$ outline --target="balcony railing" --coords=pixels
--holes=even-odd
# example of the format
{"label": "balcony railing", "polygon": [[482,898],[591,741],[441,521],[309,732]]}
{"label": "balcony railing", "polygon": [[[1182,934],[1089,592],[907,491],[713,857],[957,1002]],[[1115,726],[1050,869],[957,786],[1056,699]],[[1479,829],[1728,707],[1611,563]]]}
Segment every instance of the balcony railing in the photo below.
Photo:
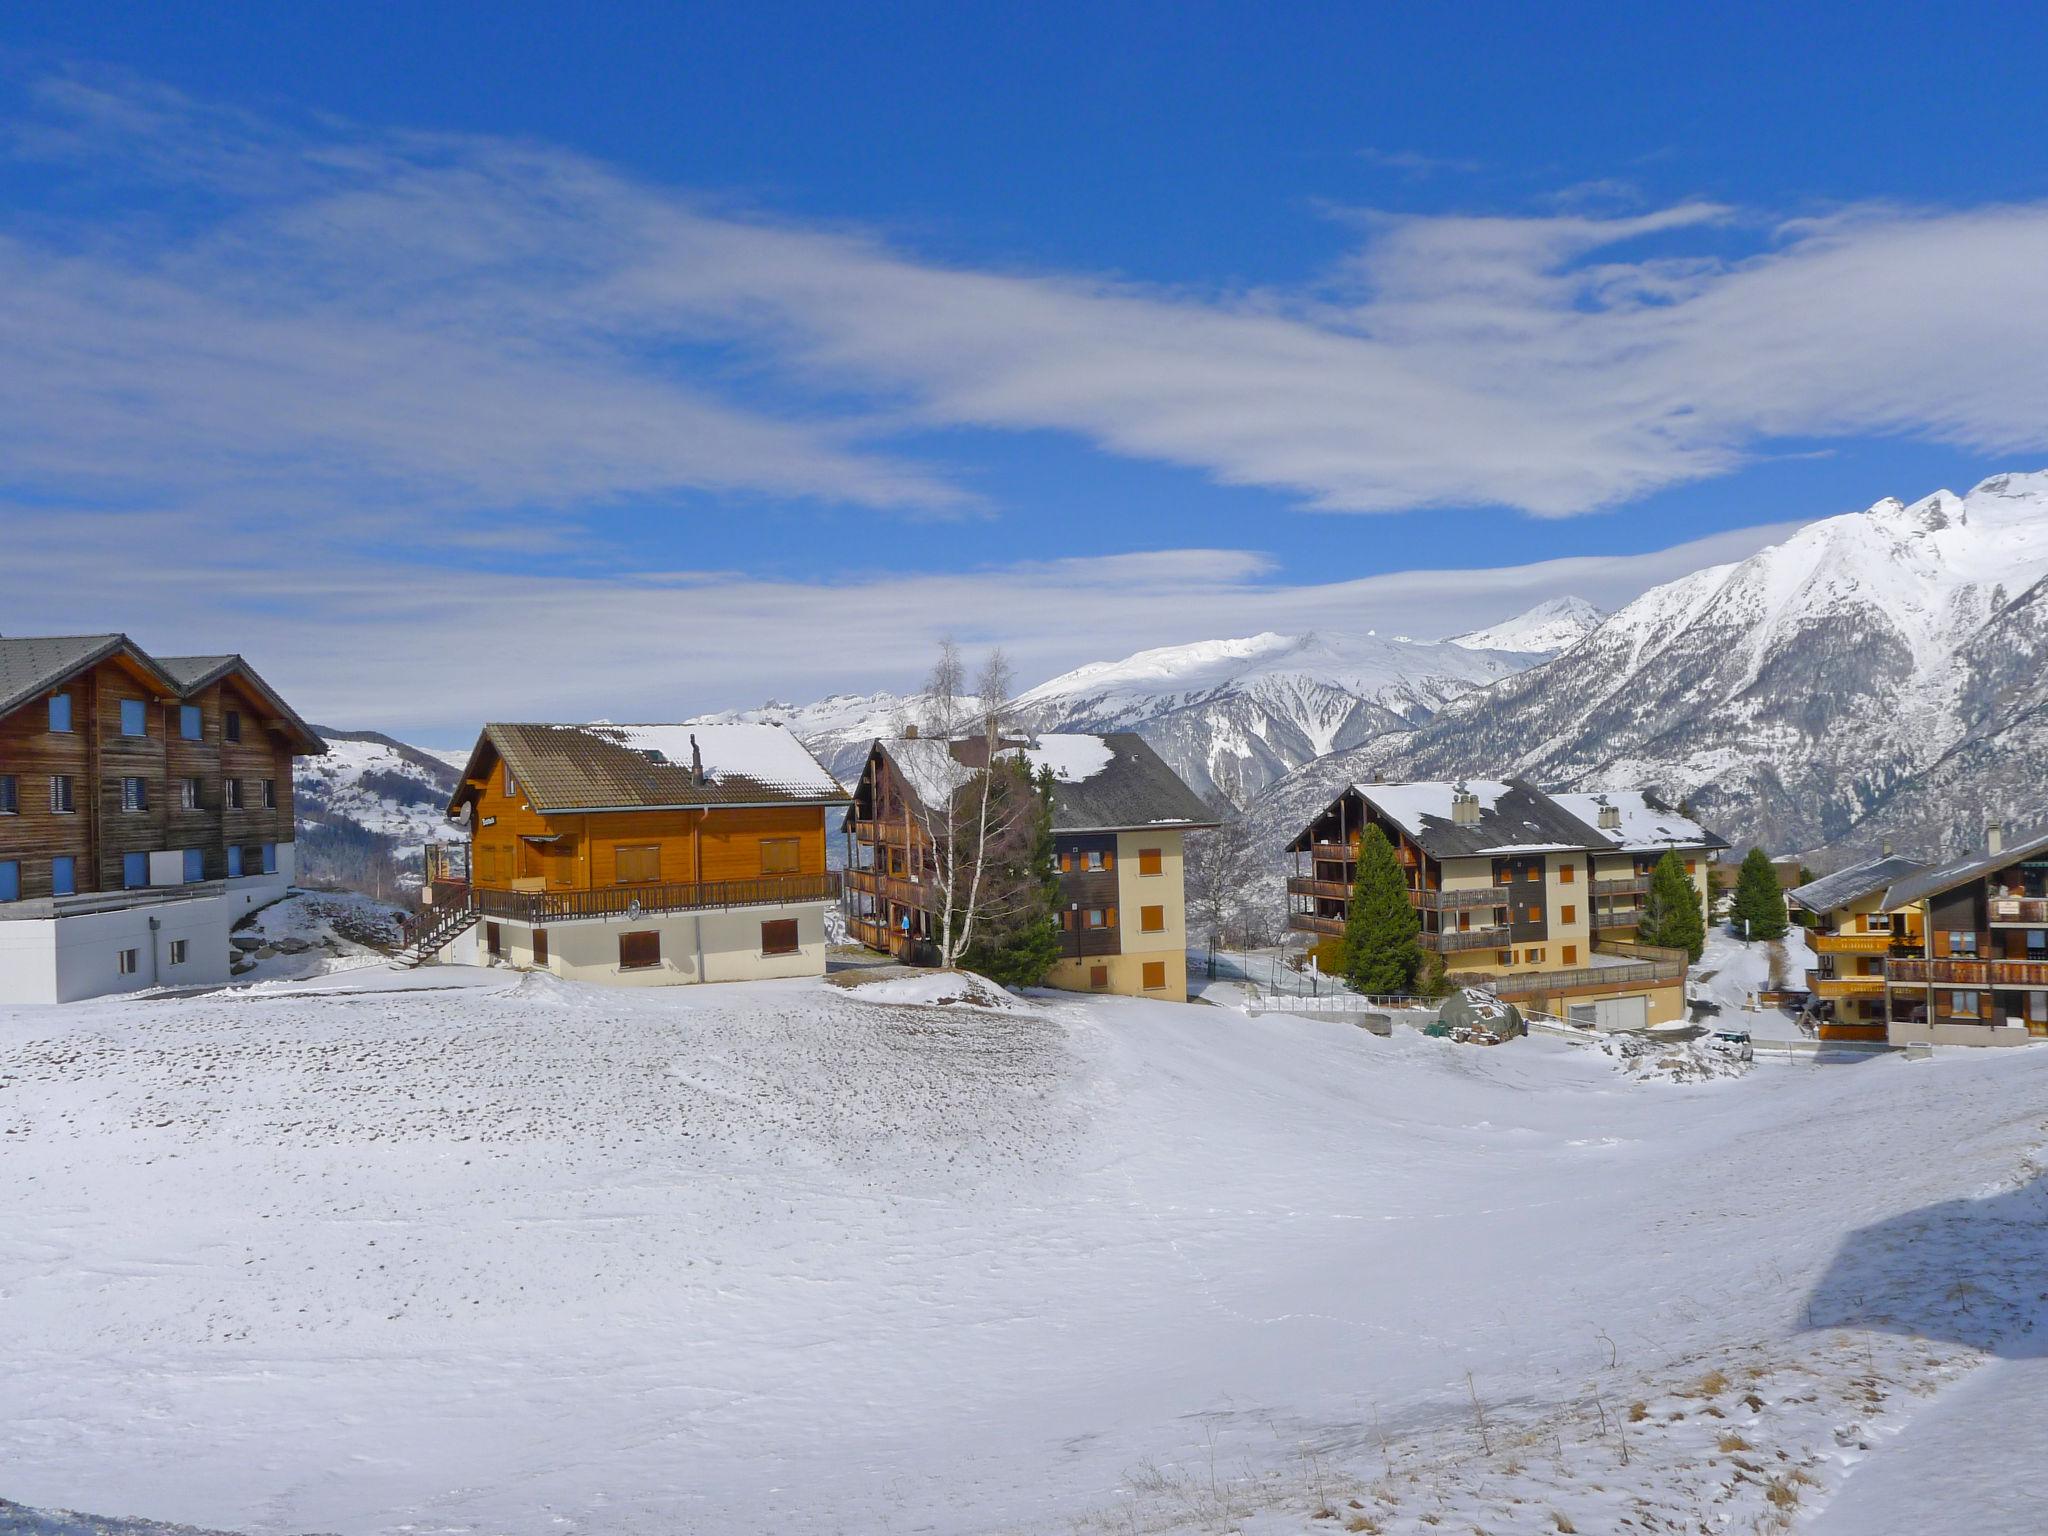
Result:
{"label": "balcony railing", "polygon": [[868,844],[880,844],[896,846],[907,846],[914,841],[922,841],[922,830],[914,821],[907,826],[900,818],[881,821],[849,817],[846,824],[856,841]]}
{"label": "balcony railing", "polygon": [[1641,905],[1628,907],[1592,908],[1589,918],[1592,927],[1595,931],[1638,927],[1641,921],[1643,912]]}
{"label": "balcony railing", "polygon": [[1289,912],[1287,925],[1294,930],[1330,936],[1342,936],[1345,928],[1345,919],[1337,917],[1325,917],[1303,912]]}
{"label": "balcony railing", "polygon": [[[1482,887],[1444,890],[1409,890],[1407,894],[1411,905],[1423,910],[1454,911],[1501,907],[1509,904],[1509,894],[1502,890]],[[1290,876],[1286,882],[1289,894],[1327,900],[1348,901],[1353,891],[1351,883],[1308,876]]]}
{"label": "balcony railing", "polygon": [[1287,879],[1287,889],[1290,894],[1330,900],[1348,900],[1352,892],[1352,886],[1346,882],[1320,879],[1307,876],[1292,876]]}
{"label": "balcony railing", "polygon": [[211,880],[168,886],[157,886],[28,899],[0,904],[0,921],[21,920],[47,920],[130,909],[222,895],[229,889],[229,881]]}
{"label": "balcony railing", "polygon": [[1507,948],[1511,943],[1511,929],[1507,924],[1435,932],[1425,931],[1419,935],[1423,947],[1443,953],[1457,953],[1471,950]]}
{"label": "balcony railing", "polygon": [[1964,987],[2006,986],[2013,987],[2048,987],[2048,961],[1987,958],[1916,959],[1904,958],[1887,961],[1886,973],[1888,982],[1901,985],[1948,985]]}
{"label": "balcony railing", "polygon": [[1684,978],[1686,967],[1682,963],[1646,961],[1618,965],[1529,972],[1488,978],[1485,984],[1504,997],[1543,996],[1597,986],[1621,986],[1671,982]]}
{"label": "balcony railing", "polygon": [[1613,896],[1639,894],[1647,894],[1650,886],[1650,877],[1646,875],[1595,879],[1592,883],[1592,890],[1595,896]]}
{"label": "balcony railing", "polygon": [[1883,975],[1861,976],[1824,976],[1814,971],[1808,971],[1809,990],[1817,996],[1829,999],[1877,999],[1884,995],[1887,980]]}
{"label": "balcony railing", "polygon": [[1993,926],[2017,925],[2024,926],[2048,927],[2048,898],[1993,896],[1989,902],[1990,921]]}
{"label": "balcony railing", "polygon": [[554,922],[664,914],[676,912],[833,901],[838,897],[841,882],[836,871],[818,875],[774,876],[716,882],[634,885],[584,891],[527,892],[477,889],[473,900],[484,917],[509,919],[541,925]]}
{"label": "balcony railing", "polygon": [[1887,955],[1895,942],[1890,933],[1818,933],[1810,936],[1811,946],[1819,953],[1870,955]]}
{"label": "balcony railing", "polygon": [[932,901],[932,887],[873,869],[850,869],[843,872],[846,889],[890,900],[901,905],[922,908]]}

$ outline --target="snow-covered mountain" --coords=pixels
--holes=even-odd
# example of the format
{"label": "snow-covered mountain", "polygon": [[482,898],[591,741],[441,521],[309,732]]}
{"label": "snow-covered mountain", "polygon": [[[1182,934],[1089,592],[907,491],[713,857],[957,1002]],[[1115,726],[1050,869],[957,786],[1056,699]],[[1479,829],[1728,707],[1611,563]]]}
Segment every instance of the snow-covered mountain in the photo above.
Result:
{"label": "snow-covered mountain", "polygon": [[1116,661],[1089,664],[1024,692],[1015,702],[1018,723],[1045,731],[1137,730],[1196,790],[1213,801],[1242,805],[1267,784],[1308,761],[1423,722],[1454,699],[1517,673],[1540,657],[1365,634],[1264,635],[1153,649]]}
{"label": "snow-covered mountain", "polygon": [[1976,839],[1987,816],[2032,820],[2048,808],[2048,787],[2035,765],[2048,738],[2048,589],[2048,472],[1994,476],[1961,497],[1944,490],[1906,507],[1895,499],[1816,522],[1744,561],[1703,570],[1645,593],[1558,657],[1445,709],[1416,730],[1325,759],[1272,788],[1254,813],[1275,831],[1339,784],[1364,776],[1526,775],[1552,788],[1637,785],[1689,800],[1696,812],[1736,842],[1760,841],[1774,849],[1860,848],[1893,833],[1930,855]]}
{"label": "snow-covered mountain", "polygon": [[[870,746],[876,738],[900,735],[906,723],[925,723],[930,713],[930,699],[922,693],[900,694],[884,691],[867,694],[839,694],[808,704],[792,704],[772,700],[758,707],[727,710],[693,716],[687,724],[770,723],[783,725],[799,738],[842,784],[851,787],[859,777]],[[970,695],[959,702],[962,711],[973,712],[980,704]]]}
{"label": "snow-covered mountain", "polygon": [[1518,616],[1498,624],[1452,637],[1448,643],[1473,649],[1551,655],[1565,651],[1599,627],[1605,615],[1589,601],[1573,596],[1562,596],[1540,604]]}
{"label": "snow-covered mountain", "polygon": [[329,748],[325,756],[299,758],[294,775],[294,801],[299,877],[304,883],[372,889],[388,856],[403,862],[425,842],[453,838],[442,812],[460,773],[443,757],[379,733],[314,726]]}

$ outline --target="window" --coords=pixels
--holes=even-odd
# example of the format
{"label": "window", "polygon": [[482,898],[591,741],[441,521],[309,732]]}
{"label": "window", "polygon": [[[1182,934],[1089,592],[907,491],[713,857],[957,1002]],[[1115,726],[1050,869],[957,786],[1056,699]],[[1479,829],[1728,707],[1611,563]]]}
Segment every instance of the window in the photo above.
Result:
{"label": "window", "polygon": [[141,812],[148,810],[148,784],[145,778],[131,776],[122,778],[122,811],[127,812]]}
{"label": "window", "polygon": [[793,919],[763,921],[760,926],[761,932],[761,953],[770,956],[794,954],[800,952],[800,946],[797,921]]}
{"label": "window", "polygon": [[1562,924],[1569,925],[1576,922],[1576,906],[1567,904],[1560,907],[1560,920]]}
{"label": "window", "polygon": [[224,807],[229,810],[241,810],[244,806],[242,782],[238,779],[230,778],[223,781],[224,792],[223,799]]}
{"label": "window", "polygon": [[549,965],[549,948],[547,930],[539,928],[533,929],[532,940],[533,962],[535,966],[544,968]]}
{"label": "window", "polygon": [[20,900],[20,865],[18,860],[0,861],[0,901],[10,902]]}
{"label": "window", "polygon": [[1109,986],[1109,968],[1105,965],[1096,965],[1090,967],[1089,978],[1089,983],[1091,990],[1107,990]]}
{"label": "window", "polygon": [[228,742],[241,742],[242,736],[241,717],[239,711],[230,709],[223,712],[223,739]]}
{"label": "window", "polygon": [[227,874],[229,878],[239,878],[243,875],[242,864],[242,850],[239,846],[231,845],[226,849],[227,861]]}
{"label": "window", "polygon": [[262,802],[265,809],[275,810],[278,805],[276,780],[266,778],[263,782],[263,798]]}
{"label": "window", "polygon": [[1525,880],[1532,881],[1541,881],[1543,872],[1540,864],[1533,864],[1526,868],[1524,875]]}
{"label": "window", "polygon": [[177,939],[170,942],[169,949],[168,963],[172,966],[179,966],[187,963],[189,951],[189,941],[184,939]]}
{"label": "window", "polygon": [[1090,872],[1101,872],[1110,867],[1108,856],[1102,849],[1090,849],[1084,853],[1084,869]]}
{"label": "window", "polygon": [[277,872],[276,853],[276,845],[272,843],[263,843],[260,851],[262,873],[273,874]]}
{"label": "window", "polygon": [[1526,909],[1526,921],[1533,923],[1542,922],[1544,913],[1540,907],[1532,906]]}
{"label": "window", "polygon": [[1142,985],[1145,990],[1162,990],[1166,985],[1166,967],[1164,962],[1153,961],[1144,963],[1142,967]]}
{"label": "window", "polygon": [[1116,926],[1116,909],[1111,907],[1106,909],[1100,908],[1086,909],[1084,913],[1085,926],[1094,929],[1108,928]]}
{"label": "window", "polygon": [[1163,905],[1148,905],[1141,907],[1141,931],[1148,933],[1160,933],[1165,931],[1166,926]]}
{"label": "window", "polygon": [[661,964],[660,935],[658,931],[622,932],[619,937],[619,969],[624,970],[641,969],[657,967]]}
{"label": "window", "polygon": [[1952,931],[1949,936],[1951,954],[1958,956],[1975,956],[1978,951],[1978,934],[1974,931]]}
{"label": "window", "polygon": [[120,730],[123,737],[145,737],[147,733],[147,710],[144,701],[136,699],[122,699],[120,703]]}
{"label": "window", "polygon": [[1968,991],[1955,991],[1951,993],[1951,1016],[1964,1018],[1974,1018],[1979,1016],[1979,993],[1973,990]]}
{"label": "window", "polygon": [[1558,877],[1559,883],[1568,885],[1575,883],[1575,866],[1566,863],[1558,869]]}
{"label": "window", "polygon": [[48,729],[55,733],[69,733],[73,730],[72,713],[72,697],[68,692],[51,695],[48,702]]}
{"label": "window", "polygon": [[1513,879],[1512,870],[1504,866],[1497,871],[1496,878],[1496,883],[1505,885]]}
{"label": "window", "polygon": [[123,886],[130,889],[145,887],[149,884],[149,861],[147,853],[141,852],[123,854]]}
{"label": "window", "polygon": [[765,876],[793,875],[799,872],[801,843],[799,838],[771,838],[760,842],[760,873]]}
{"label": "window", "polygon": [[17,779],[14,774],[0,775],[0,815],[11,815],[18,814],[19,808]]}
{"label": "window", "polygon": [[1686,872],[1689,877],[1697,875],[1697,859],[1687,859],[1685,862],[1685,868]]}
{"label": "window", "polygon": [[198,810],[201,806],[201,779],[193,777],[185,777],[180,780],[180,809],[188,811]]}
{"label": "window", "polygon": [[75,894],[76,883],[75,878],[76,861],[74,856],[54,856],[51,867],[52,883],[52,894],[59,896]]}
{"label": "window", "polygon": [[1545,961],[1545,950],[1540,947],[1531,947],[1524,952],[1525,963],[1532,964],[1539,964]]}
{"label": "window", "polygon": [[74,779],[69,775],[53,775],[50,781],[50,808],[53,813],[64,814],[75,813]]}
{"label": "window", "polygon": [[1576,964],[1578,956],[1577,945],[1563,945],[1561,949],[1561,960],[1563,964],[1568,966]]}
{"label": "window", "polygon": [[122,975],[135,975],[139,969],[139,950],[134,948],[120,950],[117,959],[118,972]]}
{"label": "window", "polygon": [[517,785],[511,769],[508,764],[503,766],[503,793],[507,799],[516,798],[518,793]]}
{"label": "window", "polygon": [[201,881],[204,877],[204,854],[202,849],[191,848],[183,851],[183,880],[188,883]]}
{"label": "window", "polygon": [[615,847],[615,884],[656,883],[660,877],[660,850],[658,845],[622,846]]}
{"label": "window", "polygon": [[1876,933],[1889,933],[1892,929],[1892,914],[1885,912],[1870,912],[1863,917],[1866,931]]}
{"label": "window", "polygon": [[1073,869],[1073,855],[1071,850],[1061,850],[1058,855],[1058,866],[1061,873],[1071,873]]}
{"label": "window", "polygon": [[493,958],[501,958],[503,953],[503,936],[501,924],[489,921],[486,925],[486,942],[487,954]]}
{"label": "window", "polygon": [[1158,848],[1145,848],[1138,851],[1139,872],[1140,876],[1157,876],[1163,874],[1163,851]]}
{"label": "window", "polygon": [[194,705],[181,705],[179,709],[179,732],[181,739],[193,741],[201,740],[203,735],[202,714],[201,709]]}

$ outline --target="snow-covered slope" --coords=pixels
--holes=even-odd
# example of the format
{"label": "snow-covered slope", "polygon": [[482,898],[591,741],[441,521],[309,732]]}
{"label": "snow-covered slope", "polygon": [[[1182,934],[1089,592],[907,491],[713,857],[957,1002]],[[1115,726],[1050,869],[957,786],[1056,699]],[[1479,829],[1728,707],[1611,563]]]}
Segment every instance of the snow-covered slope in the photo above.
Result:
{"label": "snow-covered slope", "polygon": [[1133,730],[1142,734],[1197,792],[1215,801],[1241,805],[1268,783],[1305,762],[1423,722],[1450,701],[1518,672],[1537,658],[1531,656],[1367,634],[1269,634],[1146,650],[1119,661],[1089,664],[1031,689],[1015,700],[1019,722],[1039,730]]}
{"label": "snow-covered slope", "polygon": [[[1416,731],[1314,764],[1295,785],[1276,785],[1264,816],[1277,828],[1329,786],[1367,776],[1526,775],[1555,788],[1635,784],[1688,800],[1703,818],[1736,841],[1799,849],[1875,840],[1888,822],[1949,836],[1990,809],[2020,815],[2022,800],[2045,795],[2024,754],[2041,746],[2048,601],[2035,585],[2048,575],[2048,472],[1994,476],[1961,497],[1944,490],[1908,506],[1889,498],[1862,512],[1826,518],[1741,562],[1707,569],[1644,593],[1559,657],[1447,709]],[[1939,787],[1939,803],[1902,804],[1906,784]]]}
{"label": "snow-covered slope", "polygon": [[329,747],[325,756],[300,758],[294,771],[294,802],[300,879],[306,883],[364,889],[389,889],[390,871],[382,869],[388,852],[403,856],[428,841],[447,841],[455,836],[442,813],[460,773],[443,758],[378,733],[315,726]]}
{"label": "snow-covered slope", "polygon": [[1580,597],[1562,596],[1540,604],[1518,616],[1498,624],[1452,637],[1449,643],[1475,649],[1553,655],[1570,648],[1596,629],[1605,617],[1599,609]]}

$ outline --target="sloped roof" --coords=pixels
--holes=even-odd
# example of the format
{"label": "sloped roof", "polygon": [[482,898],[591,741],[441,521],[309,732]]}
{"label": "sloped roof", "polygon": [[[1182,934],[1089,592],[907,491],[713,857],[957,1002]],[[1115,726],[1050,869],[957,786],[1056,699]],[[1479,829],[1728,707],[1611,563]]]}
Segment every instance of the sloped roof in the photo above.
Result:
{"label": "sloped roof", "polygon": [[1786,892],[1786,900],[1816,914],[1824,914],[1877,892],[1885,891],[1895,883],[1925,868],[1921,861],[1900,856],[1886,855],[1857,863],[1811,882],[1792,888]]}
{"label": "sloped roof", "polygon": [[120,633],[81,636],[0,638],[0,715],[9,714],[42,693],[113,654],[126,653],[130,659],[154,676],[167,694],[178,692],[177,685],[161,666]]}
{"label": "sloped roof", "polygon": [[[1350,788],[1435,859],[1608,849],[1614,846],[1606,836],[1577,818],[1550,796],[1524,781],[1474,780],[1460,784],[1448,781],[1355,784]],[[1452,816],[1454,795],[1461,786],[1478,800],[1479,819],[1469,825],[1457,825]],[[1306,846],[1311,830],[1305,827],[1289,846],[1295,850]]]}
{"label": "sloped roof", "polygon": [[2042,823],[2006,843],[1996,852],[1984,850],[1901,877],[1888,889],[1883,901],[1884,909],[1893,910],[1922,900],[2001,869],[2019,859],[2048,847],[2048,823]]}
{"label": "sloped roof", "polygon": [[[527,802],[544,814],[586,811],[784,804],[819,805],[846,803],[849,795],[796,738],[780,725],[743,723],[682,725],[492,723],[485,726],[465,771],[465,780],[484,778],[492,756],[506,763]],[[448,808],[452,815],[476,793],[467,782],[457,788]],[[703,779],[700,783],[692,767],[692,738],[703,760]]]}
{"label": "sloped roof", "polygon": [[[1620,852],[1657,852],[1674,846],[1724,850],[1731,845],[1697,821],[1681,814],[1647,791],[1623,789],[1576,792],[1553,792],[1551,797],[1573,816],[1605,838]],[[1619,827],[1606,828],[1599,825],[1602,807],[1611,807],[1618,812]]]}
{"label": "sloped roof", "polygon": [[160,667],[176,683],[180,696],[187,697],[232,673],[254,692],[290,727],[299,733],[301,755],[324,755],[327,749],[323,738],[294,711],[238,653],[215,656],[189,656],[156,658]]}
{"label": "sloped roof", "polygon": [[[1053,829],[1066,832],[1213,827],[1220,819],[1139,734],[1130,732],[1100,734],[1063,733],[1035,736],[1003,750],[1023,760],[1034,776],[1043,768],[1053,772]],[[981,740],[949,741],[926,737],[879,738],[872,749],[888,757],[903,785],[925,808],[938,808],[946,798],[974,781]]]}

